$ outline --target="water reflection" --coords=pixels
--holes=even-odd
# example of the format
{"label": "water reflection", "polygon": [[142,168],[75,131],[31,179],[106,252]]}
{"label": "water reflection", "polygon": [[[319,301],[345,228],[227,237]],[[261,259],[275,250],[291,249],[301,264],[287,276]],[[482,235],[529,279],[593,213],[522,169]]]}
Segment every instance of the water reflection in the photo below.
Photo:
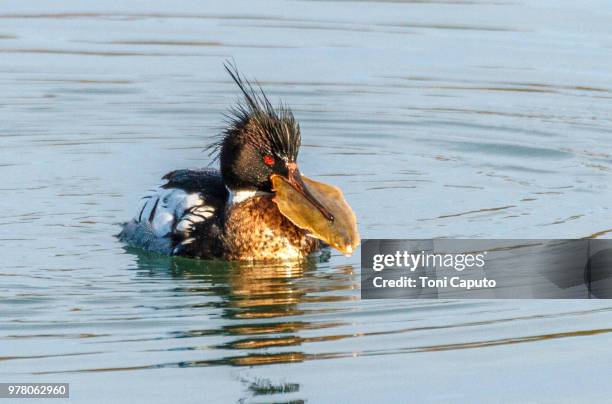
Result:
{"label": "water reflection", "polygon": [[[197,294],[217,297],[221,300],[198,306],[203,308],[213,306],[219,311],[212,316],[233,320],[217,329],[205,328],[171,332],[170,338],[186,338],[206,336],[223,336],[230,339],[212,348],[222,351],[226,350],[243,352],[247,354],[231,355],[218,359],[178,363],[173,365],[180,367],[221,365],[248,366],[304,361],[308,356],[298,348],[304,343],[339,339],[345,337],[330,335],[307,338],[299,335],[300,331],[339,327],[345,324],[337,321],[314,320],[304,321],[307,315],[329,313],[339,311],[340,307],[318,306],[317,303],[329,303],[355,300],[356,296],[344,295],[335,292],[356,289],[353,266],[338,266],[321,270],[319,266],[325,258],[312,258],[308,261],[300,263],[254,264],[214,261],[206,261],[167,257],[134,249],[129,249],[137,258],[138,277],[168,278],[188,283],[172,290],[182,295]],[[292,352],[270,353],[270,348],[292,347]]]}
{"label": "water reflection", "polygon": [[[384,302],[385,314],[379,319],[390,322],[382,330],[355,316],[377,314],[377,304],[369,305],[360,300],[358,311],[349,304],[359,298],[355,292],[359,275],[353,266],[331,266],[317,259],[302,263],[286,263],[259,265],[172,258],[137,250],[130,250],[136,257],[137,279],[155,279],[163,287],[170,287],[173,294],[181,303],[181,307],[158,305],[157,309],[199,310],[208,317],[201,328],[167,331],[163,339],[193,339],[199,343],[183,343],[178,347],[153,349],[148,352],[179,351],[193,351],[193,359],[154,364],[145,368],[185,368],[219,366],[246,367],[304,362],[316,360],[384,356],[430,352],[453,351],[519,344],[552,339],[608,334],[612,329],[604,327],[548,333],[532,333],[514,336],[503,332],[487,337],[465,340],[460,337],[465,329],[475,328],[491,330],[504,324],[587,315],[611,310],[607,308],[553,312],[546,314],[512,314],[479,301],[467,302],[436,300],[421,302],[404,301],[395,303]],[[250,392],[252,386],[267,386],[274,392],[284,389],[268,380],[243,381]],[[457,310],[477,316],[438,322],[435,318]],[[354,343],[343,347],[340,341],[366,337],[369,343]],[[321,344],[333,341],[341,344],[321,351]],[[424,343],[419,337],[423,332],[433,339]],[[199,338],[215,342],[201,347]],[[194,303],[190,296],[207,297],[203,303],[200,298]],[[394,314],[405,319],[396,323]],[[212,354],[198,359],[203,351]],[[493,317],[487,319],[487,313],[494,313]],[[400,312],[411,313],[404,318]],[[391,338],[385,343],[378,339]]]}

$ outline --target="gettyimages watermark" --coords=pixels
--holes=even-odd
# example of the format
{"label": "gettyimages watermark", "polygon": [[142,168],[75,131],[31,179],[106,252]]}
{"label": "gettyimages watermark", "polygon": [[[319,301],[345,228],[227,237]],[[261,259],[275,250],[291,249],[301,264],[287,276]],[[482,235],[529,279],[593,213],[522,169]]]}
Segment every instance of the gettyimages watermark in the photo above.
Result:
{"label": "gettyimages watermark", "polygon": [[559,240],[391,240],[368,239],[363,241],[361,249],[361,295],[363,299],[400,298],[475,298],[495,298],[530,299],[571,298],[575,299],[598,298],[612,298],[612,240],[597,239]]}

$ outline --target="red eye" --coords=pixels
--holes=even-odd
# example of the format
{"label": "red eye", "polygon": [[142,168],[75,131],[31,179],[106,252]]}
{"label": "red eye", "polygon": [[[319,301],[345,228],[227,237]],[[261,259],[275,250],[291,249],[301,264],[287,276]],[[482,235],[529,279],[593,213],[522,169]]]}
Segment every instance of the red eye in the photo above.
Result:
{"label": "red eye", "polygon": [[270,166],[274,165],[274,161],[275,162],[273,157],[269,155],[267,155],[263,157],[263,160],[266,165]]}

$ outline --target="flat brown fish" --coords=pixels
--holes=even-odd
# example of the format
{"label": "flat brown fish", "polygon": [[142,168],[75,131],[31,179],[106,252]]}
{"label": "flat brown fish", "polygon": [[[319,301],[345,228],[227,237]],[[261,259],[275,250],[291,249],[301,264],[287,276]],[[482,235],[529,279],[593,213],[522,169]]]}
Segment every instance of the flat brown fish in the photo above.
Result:
{"label": "flat brown fish", "polygon": [[301,194],[294,189],[284,178],[274,174],[271,178],[275,195],[273,199],[281,213],[291,221],[296,226],[307,231],[311,235],[323,241],[344,254],[351,255],[360,242],[355,214],[344,198],[342,191],[334,186],[312,180],[304,176],[301,177],[308,190],[334,217],[333,221],[328,220],[318,209]]}

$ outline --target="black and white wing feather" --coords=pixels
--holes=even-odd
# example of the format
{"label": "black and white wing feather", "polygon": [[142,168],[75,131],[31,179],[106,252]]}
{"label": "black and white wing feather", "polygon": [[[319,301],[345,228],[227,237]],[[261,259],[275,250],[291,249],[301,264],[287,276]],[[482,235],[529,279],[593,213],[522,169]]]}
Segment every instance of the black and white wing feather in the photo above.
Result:
{"label": "black and white wing feather", "polygon": [[123,231],[119,235],[120,239],[134,246],[166,254],[205,258],[213,258],[221,256],[223,252],[222,232],[224,213],[229,194],[218,171],[209,169],[199,170],[179,170],[171,172],[164,176],[165,184],[151,191],[143,198],[137,214],[131,221],[124,225]]}

